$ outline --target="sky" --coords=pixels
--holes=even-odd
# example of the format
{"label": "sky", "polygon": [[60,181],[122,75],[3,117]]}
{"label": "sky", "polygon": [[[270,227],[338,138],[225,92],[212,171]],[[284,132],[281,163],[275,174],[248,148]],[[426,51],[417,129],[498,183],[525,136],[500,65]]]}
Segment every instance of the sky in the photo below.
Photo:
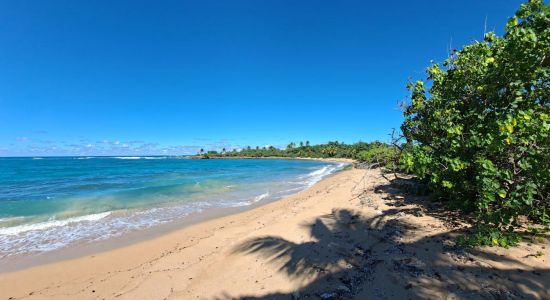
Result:
{"label": "sky", "polygon": [[336,140],[348,143],[379,140],[388,141],[393,128],[399,129],[403,116],[398,104],[407,99],[407,81],[425,78],[425,69],[432,61],[443,61],[447,56],[449,47],[456,48],[482,38],[485,28],[501,34],[507,20],[523,1],[504,0],[426,1],[284,1],[280,0],[220,1],[55,1],[0,0],[0,156],[95,155],[169,155],[194,154],[201,148],[215,150],[267,145],[282,146],[290,142],[309,141],[313,144]]}

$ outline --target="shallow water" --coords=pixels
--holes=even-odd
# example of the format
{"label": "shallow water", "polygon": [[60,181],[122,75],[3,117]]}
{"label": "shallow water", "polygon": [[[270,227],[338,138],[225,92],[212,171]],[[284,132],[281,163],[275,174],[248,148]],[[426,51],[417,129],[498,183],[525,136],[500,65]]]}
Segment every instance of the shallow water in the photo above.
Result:
{"label": "shallow water", "polygon": [[73,243],[97,241],[181,219],[190,214],[214,208],[247,206],[260,201],[269,201],[298,191],[312,185],[324,177],[342,168],[343,164],[315,161],[293,160],[195,160],[169,157],[154,156],[150,157],[55,157],[33,158],[0,158],[0,258],[20,254],[54,250]]}

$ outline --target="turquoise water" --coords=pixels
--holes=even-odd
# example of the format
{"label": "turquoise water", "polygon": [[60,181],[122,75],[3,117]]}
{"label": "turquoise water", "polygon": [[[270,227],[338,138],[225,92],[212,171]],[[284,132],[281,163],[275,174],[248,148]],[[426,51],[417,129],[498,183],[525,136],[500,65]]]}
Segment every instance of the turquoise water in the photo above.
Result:
{"label": "turquoise water", "polygon": [[276,199],[303,189],[343,167],[343,165],[316,161],[284,160],[197,160],[155,156],[151,157],[55,157],[33,158],[0,158],[0,257],[33,252],[49,251],[74,243],[99,240],[177,220],[193,213],[216,207],[235,207],[251,205],[256,202]]}

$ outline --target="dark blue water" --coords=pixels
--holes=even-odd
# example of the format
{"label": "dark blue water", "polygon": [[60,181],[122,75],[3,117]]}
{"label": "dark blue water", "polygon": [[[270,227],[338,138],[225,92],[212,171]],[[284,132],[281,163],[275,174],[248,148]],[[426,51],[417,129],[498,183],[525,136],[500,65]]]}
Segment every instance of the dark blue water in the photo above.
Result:
{"label": "dark blue water", "polygon": [[74,242],[98,240],[176,220],[192,213],[215,207],[230,207],[245,206],[263,200],[275,199],[296,192],[313,184],[325,176],[339,169],[343,165],[314,161],[288,160],[196,160],[168,157],[47,157],[43,158],[0,158],[0,256],[53,250]]}

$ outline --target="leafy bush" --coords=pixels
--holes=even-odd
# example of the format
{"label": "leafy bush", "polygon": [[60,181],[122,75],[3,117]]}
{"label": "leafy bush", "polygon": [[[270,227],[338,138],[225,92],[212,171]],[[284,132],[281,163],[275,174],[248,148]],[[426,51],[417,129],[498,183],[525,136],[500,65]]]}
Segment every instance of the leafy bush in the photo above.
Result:
{"label": "leafy bush", "polygon": [[462,209],[476,212],[479,223],[475,234],[467,239],[471,244],[508,245],[518,242],[513,233],[518,226],[518,217],[526,216],[535,221],[546,223],[550,222],[550,137],[550,8],[540,0],[533,0],[521,5],[515,16],[507,22],[505,36],[499,37],[492,32],[485,35],[484,41],[471,44],[456,52],[442,64],[433,64],[427,68],[429,86],[420,81],[410,84],[411,102],[406,109],[402,130],[408,142],[408,150],[402,154],[401,161],[406,168],[428,182],[436,193]]}
{"label": "leafy bush", "polygon": [[504,232],[497,230],[493,227],[489,225],[483,224],[478,224],[474,226],[474,231],[471,235],[458,237],[458,244],[464,246],[470,247],[477,246],[498,246],[502,247],[507,248],[511,246],[517,246],[522,238],[519,235],[512,232]]}

